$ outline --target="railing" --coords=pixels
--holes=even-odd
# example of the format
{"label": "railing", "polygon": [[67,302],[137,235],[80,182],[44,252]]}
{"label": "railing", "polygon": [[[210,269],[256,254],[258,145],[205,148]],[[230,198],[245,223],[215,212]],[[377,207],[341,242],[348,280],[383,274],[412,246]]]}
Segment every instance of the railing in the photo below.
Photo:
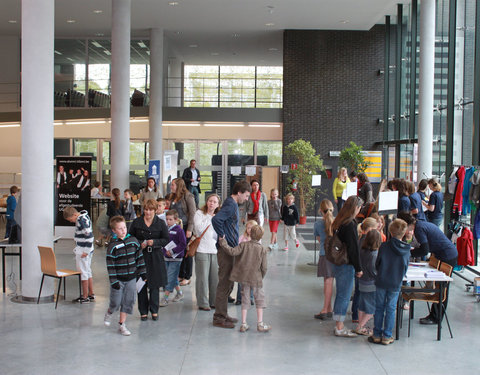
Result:
{"label": "railing", "polygon": [[[193,77],[186,78],[170,77],[165,80],[164,94],[165,104],[170,107],[191,107],[282,108],[283,102],[283,80],[279,78],[255,78],[245,77],[223,78]],[[94,107],[109,108],[111,101],[111,88],[109,80],[60,80],[56,79],[54,85],[54,106],[58,108],[65,107]],[[18,110],[21,104],[21,96],[20,83],[0,83],[0,111]],[[149,87],[131,87],[131,106],[149,106]]]}

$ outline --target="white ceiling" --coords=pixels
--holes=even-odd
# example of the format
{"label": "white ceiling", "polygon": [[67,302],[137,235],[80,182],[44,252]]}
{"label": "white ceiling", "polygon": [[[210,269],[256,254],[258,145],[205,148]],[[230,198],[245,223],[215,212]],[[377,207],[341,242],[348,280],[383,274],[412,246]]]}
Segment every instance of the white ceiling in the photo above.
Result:
{"label": "white ceiling", "polygon": [[[132,0],[132,37],[147,37],[151,28],[163,28],[170,47],[170,54],[178,56],[187,63],[237,64],[274,65],[282,65],[282,37],[284,29],[323,29],[368,30],[375,24],[383,22],[385,14],[394,14],[398,0],[176,0],[177,5],[168,5],[174,0]],[[111,28],[111,0],[55,0],[55,34],[57,38],[68,37],[109,38]],[[0,0],[0,35],[20,35],[21,13],[20,0]],[[66,23],[71,18],[75,23]],[[93,13],[99,9],[102,13]],[[18,23],[10,23],[11,19]],[[196,48],[188,47],[195,44]]]}

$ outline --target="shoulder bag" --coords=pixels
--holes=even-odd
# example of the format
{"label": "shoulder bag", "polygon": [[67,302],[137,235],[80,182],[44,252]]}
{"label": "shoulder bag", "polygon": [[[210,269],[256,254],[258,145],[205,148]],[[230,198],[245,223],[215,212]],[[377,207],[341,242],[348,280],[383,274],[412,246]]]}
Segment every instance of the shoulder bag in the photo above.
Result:
{"label": "shoulder bag", "polygon": [[338,266],[349,263],[348,262],[347,247],[345,243],[342,242],[338,236],[338,230],[334,232],[333,236],[328,236],[325,240],[325,255],[328,261]]}
{"label": "shoulder bag", "polygon": [[200,236],[196,237],[193,234],[188,244],[187,245],[187,257],[194,257],[196,253],[198,247],[202,238],[208,229],[209,229],[210,225],[208,225],[205,230],[204,230]]}

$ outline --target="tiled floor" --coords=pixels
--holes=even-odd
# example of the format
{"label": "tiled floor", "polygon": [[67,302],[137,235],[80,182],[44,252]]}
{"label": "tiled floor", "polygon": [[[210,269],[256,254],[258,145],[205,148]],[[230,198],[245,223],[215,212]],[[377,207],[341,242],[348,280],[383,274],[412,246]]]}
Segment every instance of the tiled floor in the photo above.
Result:
{"label": "tiled floor", "polygon": [[[370,345],[364,337],[348,339],[333,337],[333,322],[314,320],[312,315],[319,312],[322,302],[322,281],[316,277],[316,268],[306,264],[313,260],[313,254],[302,246],[296,250],[292,245],[290,252],[274,251],[269,256],[269,269],[264,283],[269,306],[265,311],[265,321],[272,325],[272,331],[266,334],[257,333],[253,328],[246,333],[239,333],[238,328],[229,330],[212,327],[212,312],[199,311],[195,305],[194,284],[183,288],[186,297],[183,302],[171,304],[160,310],[160,321],[141,322],[137,310],[126,322],[133,335],[125,338],[117,332],[115,324],[108,328],[103,326],[103,318],[108,302],[108,282],[103,249],[96,249],[93,265],[95,289],[97,301],[88,305],[80,305],[69,302],[78,292],[77,280],[70,280],[67,287],[68,301],[61,300],[57,310],[50,304],[21,304],[11,302],[10,288],[5,295],[0,295],[0,374],[166,374],[370,374],[475,374],[479,372],[478,351],[480,344],[480,306],[472,295],[465,292],[464,281],[456,277],[451,289],[448,312],[455,339],[450,338],[445,326],[442,341],[437,343],[435,327],[418,325],[418,318],[412,325],[412,337],[406,338],[406,323],[401,333],[401,339],[390,346]],[[71,250],[73,241],[62,240],[55,246],[59,267],[75,267]],[[426,315],[426,305],[416,304],[416,318]],[[233,316],[240,317],[240,306],[231,305],[228,312]],[[7,271],[19,269],[15,261],[8,258]],[[248,319],[251,327],[255,327],[255,312],[251,309]],[[264,243],[268,244],[269,235],[266,234]]]}

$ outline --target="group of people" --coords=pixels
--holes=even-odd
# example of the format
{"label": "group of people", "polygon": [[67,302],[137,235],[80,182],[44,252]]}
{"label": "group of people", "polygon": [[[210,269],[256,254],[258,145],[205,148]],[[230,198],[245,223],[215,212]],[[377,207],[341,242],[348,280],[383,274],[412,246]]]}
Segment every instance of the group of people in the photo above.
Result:
{"label": "group of people", "polygon": [[[396,305],[404,276],[411,258],[420,258],[432,254],[439,260],[454,267],[457,263],[458,253],[456,247],[439,228],[443,201],[440,184],[434,179],[421,181],[416,192],[414,183],[401,179],[395,179],[381,184],[380,190],[399,191],[398,210],[396,217],[385,218],[377,213],[373,198],[369,197],[371,189],[366,187],[367,195],[365,200],[358,195],[349,197],[346,201],[342,201],[339,185],[347,181],[346,170],[342,168],[338,176],[339,181],[334,186],[334,195],[338,210],[337,217],[333,216],[334,210],[332,202],[326,199],[321,202],[319,211],[321,218],[314,224],[314,234],[320,245],[320,253],[317,276],[324,278],[324,306],[314,317],[321,320],[331,319],[335,321],[334,335],[344,337],[368,336],[370,342],[387,345],[393,342],[392,333],[395,317]],[[337,265],[329,262],[326,257],[326,239],[335,235],[346,245],[347,260],[345,264]],[[436,324],[441,317],[439,304],[434,304],[427,316],[420,319],[420,324]],[[346,328],[344,322],[354,286],[355,290],[352,303],[352,321],[358,325],[352,330]],[[360,213],[371,204],[373,208],[366,217]],[[335,301],[332,307],[333,281],[336,285]],[[367,327],[367,322],[373,317],[373,330]],[[448,288],[447,296],[442,306],[446,309],[448,300]],[[428,186],[432,192],[428,196],[425,192]],[[362,187],[366,186],[367,181],[362,177]],[[388,219],[388,232],[385,231],[385,223]]]}

